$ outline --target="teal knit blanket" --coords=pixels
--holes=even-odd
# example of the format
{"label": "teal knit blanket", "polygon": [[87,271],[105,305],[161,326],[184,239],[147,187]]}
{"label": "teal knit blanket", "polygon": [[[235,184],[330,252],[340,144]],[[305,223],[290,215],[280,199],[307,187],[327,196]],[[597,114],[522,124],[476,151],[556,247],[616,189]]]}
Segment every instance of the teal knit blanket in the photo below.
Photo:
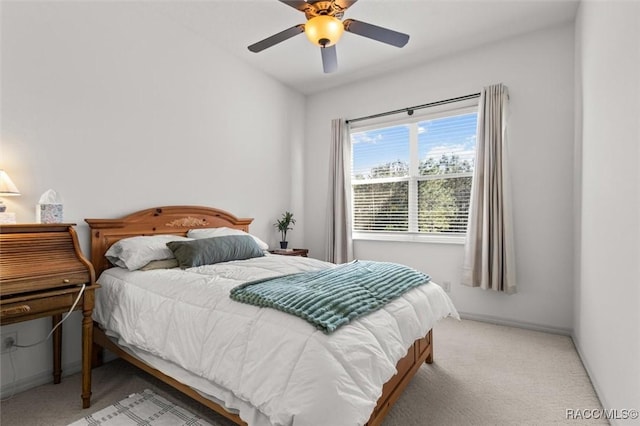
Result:
{"label": "teal knit blanket", "polygon": [[395,263],[366,261],[356,261],[333,268],[306,272],[249,282],[232,289],[230,295],[233,300],[258,306],[274,308],[297,316],[309,322],[317,328],[328,334],[350,321],[380,308],[412,288],[430,281],[429,276],[409,267]]}

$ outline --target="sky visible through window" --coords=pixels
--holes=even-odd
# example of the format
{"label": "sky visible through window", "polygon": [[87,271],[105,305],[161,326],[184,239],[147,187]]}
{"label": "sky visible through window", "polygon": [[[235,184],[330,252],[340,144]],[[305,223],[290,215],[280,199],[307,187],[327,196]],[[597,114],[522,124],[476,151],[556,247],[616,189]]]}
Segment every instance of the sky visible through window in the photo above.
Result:
{"label": "sky visible through window", "polygon": [[[462,160],[466,160],[472,165],[474,161],[476,136],[477,113],[470,113],[418,122],[418,144],[419,160],[423,161],[431,157],[437,160],[444,156],[456,155]],[[353,165],[352,169],[354,177],[366,178],[371,175],[371,169],[395,161],[409,163],[410,152],[409,141],[409,124],[403,124],[384,128],[352,133],[351,138],[353,150]]]}

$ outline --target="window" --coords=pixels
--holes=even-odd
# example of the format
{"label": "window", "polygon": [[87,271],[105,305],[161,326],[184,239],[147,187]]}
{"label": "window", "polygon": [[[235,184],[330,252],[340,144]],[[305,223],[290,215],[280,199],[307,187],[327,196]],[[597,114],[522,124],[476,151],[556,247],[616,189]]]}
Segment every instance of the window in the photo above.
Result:
{"label": "window", "polygon": [[401,121],[351,130],[352,158],[352,202],[354,238],[393,239],[405,239],[409,236],[465,237],[475,154],[477,106],[414,117],[410,115]]}

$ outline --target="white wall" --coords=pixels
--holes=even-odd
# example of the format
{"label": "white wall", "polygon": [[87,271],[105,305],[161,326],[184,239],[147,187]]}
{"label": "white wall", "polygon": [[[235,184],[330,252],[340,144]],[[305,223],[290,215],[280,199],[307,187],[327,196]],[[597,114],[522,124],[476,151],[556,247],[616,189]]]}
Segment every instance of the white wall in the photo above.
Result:
{"label": "white wall", "polygon": [[[578,260],[579,279],[576,290],[574,340],[601,400],[605,408],[621,410],[640,408],[640,119],[640,3],[584,1],[580,6],[576,22],[577,94],[576,128],[583,134],[576,150],[582,152],[581,175],[577,175],[577,187],[581,192],[577,209],[581,214]],[[614,424],[640,423],[614,420]]]}
{"label": "white wall", "polygon": [[516,231],[518,294],[510,296],[459,286],[463,252],[463,245],[357,241],[354,246],[356,258],[399,261],[429,273],[436,282],[452,281],[451,296],[459,310],[472,316],[539,327],[568,333],[572,326],[573,270],[573,103],[574,55],[573,24],[567,24],[456,54],[394,74],[353,84],[312,96],[308,99],[306,126],[305,230],[306,242],[313,253],[324,254],[330,127],[330,119],[339,117],[353,118],[478,92],[485,85],[502,82],[509,86],[511,111],[509,127]]}
{"label": "white wall", "polygon": [[[9,172],[23,196],[5,199],[8,209],[17,213],[19,222],[32,222],[38,197],[50,187],[58,191],[64,200],[64,221],[77,223],[83,251],[88,255],[88,233],[83,218],[115,218],[141,209],[162,205],[203,205],[220,207],[242,217],[256,217],[251,231],[274,246],[279,237],[272,223],[286,208],[302,215],[301,185],[303,177],[300,167],[290,168],[295,159],[299,164],[302,150],[305,98],[189,32],[146,11],[142,5],[123,2],[3,2],[1,22],[1,98],[2,108],[0,166]],[[50,380],[51,344],[14,353],[19,386]],[[67,372],[80,366],[79,316],[75,313],[65,325],[63,359]],[[47,335],[49,319],[2,327],[2,333],[17,330],[19,343],[29,343]],[[12,380],[9,357],[2,355],[2,392]],[[305,239],[302,226],[290,233],[291,244],[298,245]]]}

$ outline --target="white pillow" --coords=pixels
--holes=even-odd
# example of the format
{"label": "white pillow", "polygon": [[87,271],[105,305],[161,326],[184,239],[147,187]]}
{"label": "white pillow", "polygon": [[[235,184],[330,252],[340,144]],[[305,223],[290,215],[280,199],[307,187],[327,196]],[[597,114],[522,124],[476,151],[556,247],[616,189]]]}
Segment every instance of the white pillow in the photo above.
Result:
{"label": "white pillow", "polygon": [[199,239],[216,237],[232,235],[250,235],[255,241],[262,250],[268,250],[269,247],[268,244],[261,240],[257,237],[253,235],[247,233],[241,230],[225,227],[219,227],[217,228],[204,228],[192,229],[187,232],[187,237],[195,239]]}
{"label": "white pillow", "polygon": [[127,238],[120,240],[111,246],[105,254],[105,257],[113,264],[131,270],[131,271],[140,269],[152,261],[175,258],[173,252],[167,247],[167,243],[173,241],[179,241],[192,240],[190,238],[174,235],[155,235],[153,236],[140,236]]}

